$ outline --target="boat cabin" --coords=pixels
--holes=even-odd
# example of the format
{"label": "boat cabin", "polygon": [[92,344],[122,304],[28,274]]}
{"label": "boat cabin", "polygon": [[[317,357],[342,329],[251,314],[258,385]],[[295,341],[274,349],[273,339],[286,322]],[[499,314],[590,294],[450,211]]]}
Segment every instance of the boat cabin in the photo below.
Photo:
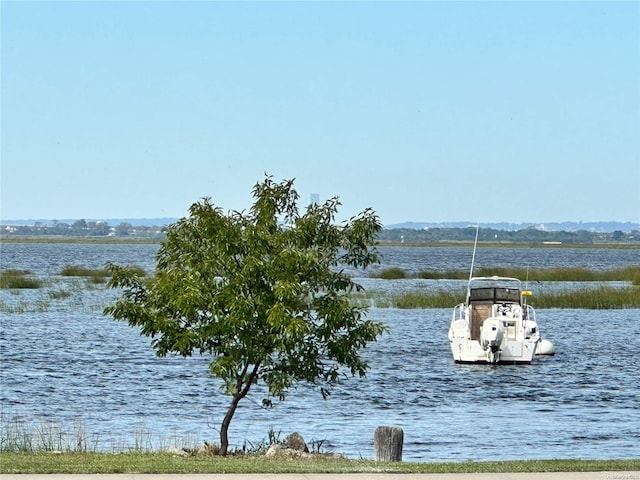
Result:
{"label": "boat cabin", "polygon": [[[519,280],[515,279],[515,287],[507,286],[486,286],[486,283],[494,283],[498,278],[478,278],[470,284],[468,293],[467,304],[470,315],[471,322],[470,335],[472,340],[480,340],[481,328],[485,320],[490,317],[495,316],[498,312],[494,311],[494,306],[498,305],[497,309],[504,315],[513,316],[516,310],[522,310],[519,308],[522,304],[521,290],[519,287]],[[515,322],[509,322],[508,327],[515,327]],[[481,284],[476,287],[474,284]],[[515,304],[518,308],[512,307]]]}

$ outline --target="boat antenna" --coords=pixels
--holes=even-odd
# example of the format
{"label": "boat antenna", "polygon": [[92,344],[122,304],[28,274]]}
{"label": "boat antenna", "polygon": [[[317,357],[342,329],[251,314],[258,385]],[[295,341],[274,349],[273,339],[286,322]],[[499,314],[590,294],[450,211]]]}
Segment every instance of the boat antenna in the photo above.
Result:
{"label": "boat antenna", "polygon": [[472,259],[469,278],[469,284],[473,275],[473,271],[476,251],[478,238],[479,228],[479,222],[476,227],[476,231],[473,250]]}

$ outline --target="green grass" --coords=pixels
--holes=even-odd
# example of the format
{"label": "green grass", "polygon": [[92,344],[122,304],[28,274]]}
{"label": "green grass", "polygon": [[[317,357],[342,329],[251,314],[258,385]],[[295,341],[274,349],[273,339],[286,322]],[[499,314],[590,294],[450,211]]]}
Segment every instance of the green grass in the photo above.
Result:
{"label": "green grass", "polygon": [[40,280],[31,276],[29,271],[19,270],[6,270],[1,272],[0,273],[0,288],[9,289],[37,289],[42,288],[43,282]]}
{"label": "green grass", "polygon": [[335,456],[319,455],[309,459],[271,458],[257,455],[221,457],[217,456],[181,456],[167,452],[113,454],[93,453],[35,453],[31,454],[11,453],[0,453],[0,474],[37,474],[66,473],[70,474],[149,473],[175,474],[180,473],[367,473],[444,473],[539,472],[614,471],[636,471],[640,469],[640,460],[541,460],[441,463],[395,462],[377,462],[369,460],[350,460]]}

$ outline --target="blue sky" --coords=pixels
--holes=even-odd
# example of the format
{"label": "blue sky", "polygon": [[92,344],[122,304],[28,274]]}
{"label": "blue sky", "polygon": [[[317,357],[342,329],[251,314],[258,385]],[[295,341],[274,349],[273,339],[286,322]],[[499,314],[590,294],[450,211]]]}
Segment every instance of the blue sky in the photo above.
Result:
{"label": "blue sky", "polygon": [[245,210],[252,204],[251,187],[268,173],[278,180],[293,178],[303,204],[316,192],[322,200],[338,195],[341,201],[340,220],[371,206],[385,224],[414,221],[526,222],[640,220],[640,2],[205,2],[35,2],[1,1],[2,42],[1,219],[21,219],[182,217],[192,203],[205,196],[225,210]]}

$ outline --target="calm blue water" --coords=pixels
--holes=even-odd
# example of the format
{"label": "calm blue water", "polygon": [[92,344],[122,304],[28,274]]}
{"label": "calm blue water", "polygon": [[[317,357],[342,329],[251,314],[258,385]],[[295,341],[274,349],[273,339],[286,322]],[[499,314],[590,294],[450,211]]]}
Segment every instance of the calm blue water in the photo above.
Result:
{"label": "calm blue water", "polygon": [[[325,440],[323,448],[355,458],[373,458],[373,431],[380,425],[400,425],[405,431],[404,459],[408,461],[480,460],[536,458],[640,458],[640,381],[637,354],[640,350],[640,310],[591,311],[587,310],[537,310],[543,334],[555,343],[558,353],[555,357],[541,358],[529,366],[478,366],[453,364],[446,335],[450,318],[450,309],[405,310],[371,309],[369,317],[387,323],[389,332],[365,352],[373,367],[365,379],[349,379],[325,402],[319,392],[300,385],[286,401],[268,410],[260,408],[260,393],[244,400],[231,425],[230,440],[236,445],[260,443],[271,428],[285,435],[298,430],[308,442]],[[218,390],[218,383],[207,374],[207,358],[155,358],[148,339],[126,325],[103,317],[102,308],[116,297],[116,292],[56,275],[67,264],[98,268],[108,261],[138,265],[153,271],[156,245],[2,244],[0,267],[28,269],[45,279],[46,287],[35,291],[0,291],[0,404],[3,429],[18,419],[37,429],[49,421],[71,435],[82,424],[89,446],[110,450],[165,447],[172,442],[217,442],[217,430],[229,400]],[[638,250],[583,250],[518,248],[478,251],[475,265],[513,265],[526,259],[532,267],[567,266],[610,268],[640,263]],[[460,249],[389,248],[383,252],[386,265],[436,269],[465,268],[469,261]],[[64,299],[49,294],[63,290],[71,294]]]}

